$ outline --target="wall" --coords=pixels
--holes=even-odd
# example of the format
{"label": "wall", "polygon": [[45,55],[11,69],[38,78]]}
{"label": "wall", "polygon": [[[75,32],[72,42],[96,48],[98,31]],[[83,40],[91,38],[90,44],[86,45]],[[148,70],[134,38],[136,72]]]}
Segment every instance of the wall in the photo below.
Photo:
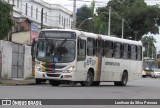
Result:
{"label": "wall", "polygon": [[1,77],[4,78],[11,78],[11,73],[12,59],[12,43],[8,42],[9,41],[4,41],[0,40],[0,46],[2,53],[2,68]]}
{"label": "wall", "polygon": [[30,31],[26,31],[28,32],[21,32],[13,33],[12,36],[12,41],[16,43],[27,44],[31,43],[30,42]]}
{"label": "wall", "polygon": [[25,44],[25,48],[24,61],[24,78],[31,77],[32,75],[32,61],[31,50],[31,46],[26,46]]}
{"label": "wall", "polygon": [[[12,55],[13,49],[12,47],[14,43],[6,41],[0,40],[0,49],[2,53],[2,71],[0,76],[2,77],[0,78],[5,78],[10,79],[12,74]],[[24,76],[22,77],[27,78],[32,76],[32,63],[31,50],[31,46],[23,45],[25,46],[24,61],[24,68],[23,73],[24,71]]]}

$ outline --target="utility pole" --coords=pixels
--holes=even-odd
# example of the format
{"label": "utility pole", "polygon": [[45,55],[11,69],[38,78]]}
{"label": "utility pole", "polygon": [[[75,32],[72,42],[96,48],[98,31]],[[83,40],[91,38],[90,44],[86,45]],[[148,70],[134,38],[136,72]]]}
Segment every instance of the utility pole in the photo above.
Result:
{"label": "utility pole", "polygon": [[110,31],[111,21],[111,6],[109,6],[109,15],[108,28],[108,35],[110,35]]}
{"label": "utility pole", "polygon": [[43,9],[42,7],[41,14],[41,31],[43,28]]}
{"label": "utility pole", "polygon": [[122,18],[122,40],[124,37],[124,20],[126,19]]}
{"label": "utility pole", "polygon": [[72,29],[76,29],[76,0],[74,0],[73,3],[73,18]]}
{"label": "utility pole", "polygon": [[147,57],[149,57],[149,41],[148,44],[147,53]]}
{"label": "utility pole", "polygon": [[152,47],[152,59],[153,57],[153,45]]}

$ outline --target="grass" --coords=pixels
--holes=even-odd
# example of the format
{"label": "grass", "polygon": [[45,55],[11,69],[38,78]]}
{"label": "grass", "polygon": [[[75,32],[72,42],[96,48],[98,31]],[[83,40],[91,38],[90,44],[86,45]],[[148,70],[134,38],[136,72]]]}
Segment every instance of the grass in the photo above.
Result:
{"label": "grass", "polygon": [[1,82],[0,80],[0,84],[4,84]]}

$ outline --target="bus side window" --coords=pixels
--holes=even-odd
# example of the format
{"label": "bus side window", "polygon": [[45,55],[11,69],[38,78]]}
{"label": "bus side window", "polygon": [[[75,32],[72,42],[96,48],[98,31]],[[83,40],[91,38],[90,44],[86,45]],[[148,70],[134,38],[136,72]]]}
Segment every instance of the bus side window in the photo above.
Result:
{"label": "bus side window", "polygon": [[129,57],[129,49],[128,51],[129,47],[128,44],[123,44],[124,49],[123,52],[123,59],[128,59]]}
{"label": "bus side window", "polygon": [[87,55],[90,56],[94,56],[95,54],[94,47],[95,41],[94,43],[95,40],[91,38],[88,38],[87,41]]}
{"label": "bus side window", "polygon": [[104,46],[104,56],[108,58],[112,58],[113,56],[113,42],[111,41],[105,41]]}
{"label": "bus side window", "polygon": [[131,45],[128,45],[128,58],[131,59]]}
{"label": "bus side window", "polygon": [[137,46],[137,54],[138,58],[137,56],[138,61],[141,61],[142,59],[142,47],[141,46]]}
{"label": "bus side window", "polygon": [[77,44],[78,49],[77,47],[77,54],[78,52],[77,57],[77,61],[82,61],[86,59],[86,41],[81,39],[78,40],[78,46]]}
{"label": "bus side window", "polygon": [[120,58],[123,58],[124,51],[124,47],[122,43],[120,43]]}
{"label": "bus side window", "polygon": [[120,49],[121,45],[121,44],[117,42],[115,42],[114,45],[114,58],[115,58],[119,59],[121,56],[121,47]]}
{"label": "bus side window", "polygon": [[98,40],[100,39],[96,40],[96,55],[97,57],[99,53],[101,56],[104,56],[104,41],[102,40]]}
{"label": "bus side window", "polygon": [[135,45],[131,45],[131,60],[136,60],[136,46]]}

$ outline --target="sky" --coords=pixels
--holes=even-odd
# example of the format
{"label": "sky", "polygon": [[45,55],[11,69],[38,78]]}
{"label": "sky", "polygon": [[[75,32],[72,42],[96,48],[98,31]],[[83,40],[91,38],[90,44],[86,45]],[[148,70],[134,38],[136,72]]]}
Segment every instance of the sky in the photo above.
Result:
{"label": "sky", "polygon": [[[51,4],[59,4],[71,11],[73,11],[73,0],[42,0],[44,1]],[[93,0],[77,0],[76,3],[77,8],[79,8],[84,5],[90,6],[91,5],[91,1]],[[95,0],[95,7],[97,8],[98,7],[102,7],[106,6],[109,0]],[[157,51],[160,51],[160,34],[155,35],[149,34],[150,36],[154,36],[154,37],[157,41],[158,42],[154,45],[157,47]],[[160,6],[160,0],[145,0],[145,2],[149,5],[154,5],[159,4]]]}

